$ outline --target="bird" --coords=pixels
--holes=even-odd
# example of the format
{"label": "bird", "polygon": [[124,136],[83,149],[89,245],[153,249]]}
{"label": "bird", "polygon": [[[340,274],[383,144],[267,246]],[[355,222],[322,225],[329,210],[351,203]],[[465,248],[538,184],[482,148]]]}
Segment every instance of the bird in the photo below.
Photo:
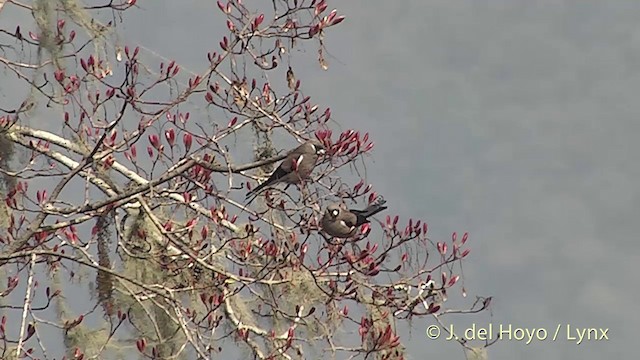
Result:
{"label": "bird", "polygon": [[387,202],[380,195],[376,200],[363,210],[348,209],[341,204],[333,203],[328,205],[321,221],[322,230],[330,236],[341,238],[350,238],[356,235],[359,227],[364,224],[370,222],[368,218],[388,208],[383,205]]}
{"label": "bird", "polygon": [[309,177],[315,167],[320,156],[326,154],[326,149],[320,141],[313,139],[307,141],[291,151],[289,153],[267,180],[257,186],[246,194],[246,199],[258,193],[265,188],[279,183],[296,184],[300,183]]}

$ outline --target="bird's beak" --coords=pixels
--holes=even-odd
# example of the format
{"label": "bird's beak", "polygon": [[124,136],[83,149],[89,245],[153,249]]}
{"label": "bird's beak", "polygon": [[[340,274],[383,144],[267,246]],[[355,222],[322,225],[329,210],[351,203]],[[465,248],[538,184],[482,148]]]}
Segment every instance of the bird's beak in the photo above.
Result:
{"label": "bird's beak", "polygon": [[322,155],[326,154],[326,149],[322,148],[320,149],[318,149],[317,153],[318,155]]}

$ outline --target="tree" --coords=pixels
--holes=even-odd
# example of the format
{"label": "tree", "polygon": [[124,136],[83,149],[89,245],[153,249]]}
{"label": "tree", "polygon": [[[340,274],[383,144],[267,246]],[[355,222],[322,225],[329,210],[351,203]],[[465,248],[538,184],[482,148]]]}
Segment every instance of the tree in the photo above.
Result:
{"label": "tree", "polygon": [[[363,225],[356,239],[335,239],[322,234],[318,223],[329,201],[372,203],[379,195],[360,175],[373,143],[366,132],[351,129],[336,133],[330,110],[313,103],[291,61],[299,44],[316,47],[318,65],[327,70],[325,36],[346,18],[323,0],[275,0],[251,7],[240,0],[216,3],[226,34],[215,49],[202,49],[206,70],[197,74],[127,41],[119,27],[138,6],[135,0],[90,1],[70,0],[36,0],[28,2],[0,1],[0,12],[13,11],[32,15],[35,23],[1,29],[2,101],[0,105],[0,162],[3,174],[0,245],[1,270],[9,280],[1,293],[0,349],[3,358],[15,356],[85,358],[147,357],[160,358],[316,358],[328,351],[341,358],[406,359],[397,329],[425,316],[441,324],[447,313],[476,313],[489,307],[490,298],[477,298],[466,311],[446,308],[447,294],[460,286],[460,262],[468,255],[467,236],[452,235],[451,242],[431,242],[426,222],[380,214],[385,221]],[[270,188],[247,206],[243,194],[263,179],[297,142],[316,138],[329,150],[310,179],[297,186]],[[47,121],[33,121],[34,113]],[[28,95],[19,99],[19,89]]]}

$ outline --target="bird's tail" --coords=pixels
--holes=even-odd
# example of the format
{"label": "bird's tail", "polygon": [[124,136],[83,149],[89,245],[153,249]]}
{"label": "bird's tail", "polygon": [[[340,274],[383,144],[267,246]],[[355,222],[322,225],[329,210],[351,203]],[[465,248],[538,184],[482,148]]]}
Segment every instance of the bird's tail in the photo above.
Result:
{"label": "bird's tail", "polygon": [[387,209],[387,207],[382,205],[386,204],[386,200],[381,196],[378,196],[368,207],[361,211],[361,215],[367,218],[376,214],[386,209]]}
{"label": "bird's tail", "polygon": [[266,181],[261,184],[260,184],[248,192],[247,193],[245,197],[245,199],[248,199],[253,196],[256,195],[263,189],[270,184]]}

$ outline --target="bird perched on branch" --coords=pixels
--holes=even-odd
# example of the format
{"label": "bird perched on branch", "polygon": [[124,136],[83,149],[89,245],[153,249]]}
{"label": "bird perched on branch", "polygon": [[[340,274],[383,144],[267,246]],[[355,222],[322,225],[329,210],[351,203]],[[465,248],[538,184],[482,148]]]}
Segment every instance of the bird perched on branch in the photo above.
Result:
{"label": "bird perched on branch", "polygon": [[267,180],[247,193],[246,198],[250,197],[257,194],[266,187],[278,184],[279,183],[298,184],[309,177],[315,167],[320,156],[326,153],[326,149],[320,141],[313,139],[307,141],[291,151]]}
{"label": "bird perched on branch", "polygon": [[360,226],[370,222],[368,218],[388,208],[383,206],[386,202],[381,195],[364,210],[347,209],[343,204],[335,203],[328,205],[321,221],[321,226],[324,232],[333,237],[348,238],[355,236]]}

